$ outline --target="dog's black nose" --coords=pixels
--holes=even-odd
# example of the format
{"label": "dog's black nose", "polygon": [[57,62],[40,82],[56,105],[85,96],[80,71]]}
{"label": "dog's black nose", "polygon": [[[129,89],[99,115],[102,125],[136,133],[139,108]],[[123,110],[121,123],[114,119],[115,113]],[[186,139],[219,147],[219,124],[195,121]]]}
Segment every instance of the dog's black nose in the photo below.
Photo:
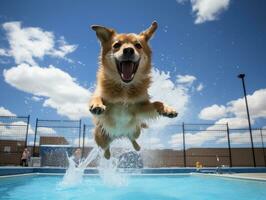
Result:
{"label": "dog's black nose", "polygon": [[123,55],[127,57],[129,57],[133,55],[134,53],[134,49],[130,47],[123,49]]}

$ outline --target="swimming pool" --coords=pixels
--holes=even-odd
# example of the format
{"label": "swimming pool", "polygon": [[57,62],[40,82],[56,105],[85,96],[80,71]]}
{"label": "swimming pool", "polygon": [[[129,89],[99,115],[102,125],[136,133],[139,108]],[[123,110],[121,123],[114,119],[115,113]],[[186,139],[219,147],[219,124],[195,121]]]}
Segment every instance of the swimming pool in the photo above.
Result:
{"label": "swimming pool", "polygon": [[266,200],[266,182],[262,181],[257,181],[243,180],[224,178],[205,175],[175,175],[171,176],[165,175],[151,175],[131,176],[127,177],[126,183],[121,184],[124,186],[115,186],[108,184],[104,184],[102,179],[95,175],[85,177],[82,184],[74,187],[62,188],[59,183],[62,181],[62,176],[32,175],[26,175],[28,176],[23,176],[3,178],[0,179],[0,199],[11,200],[22,200],[41,199],[56,200],[60,199],[67,200],[86,200],[90,199],[95,200],[125,200],[186,200],[240,200]]}

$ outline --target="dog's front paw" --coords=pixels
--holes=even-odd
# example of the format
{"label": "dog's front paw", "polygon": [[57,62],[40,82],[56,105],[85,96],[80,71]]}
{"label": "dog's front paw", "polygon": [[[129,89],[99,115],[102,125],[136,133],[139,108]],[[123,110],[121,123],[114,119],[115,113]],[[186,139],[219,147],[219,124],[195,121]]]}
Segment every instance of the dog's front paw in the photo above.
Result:
{"label": "dog's front paw", "polygon": [[178,113],[175,111],[176,110],[170,107],[165,105],[162,111],[160,112],[159,113],[159,114],[170,118],[174,118],[177,117]]}
{"label": "dog's front paw", "polygon": [[105,111],[106,107],[102,104],[92,104],[90,107],[90,111],[92,114],[99,115],[103,113]]}

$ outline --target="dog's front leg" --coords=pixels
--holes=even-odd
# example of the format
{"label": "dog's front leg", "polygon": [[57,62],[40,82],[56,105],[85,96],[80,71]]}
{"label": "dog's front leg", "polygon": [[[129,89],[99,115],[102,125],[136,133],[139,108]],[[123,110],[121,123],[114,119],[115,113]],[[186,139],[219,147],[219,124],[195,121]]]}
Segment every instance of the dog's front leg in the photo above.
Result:
{"label": "dog's front leg", "polygon": [[153,118],[158,116],[161,115],[171,118],[173,118],[177,116],[178,114],[175,110],[175,109],[170,107],[163,103],[158,101],[154,102],[152,102],[146,101],[148,102],[144,102],[138,105],[138,113],[142,113],[140,114],[145,118]]}
{"label": "dog's front leg", "polygon": [[177,117],[178,114],[175,109],[161,102],[157,101],[155,102],[153,102],[153,104],[156,110],[159,114],[160,115],[161,115],[171,118]]}
{"label": "dog's front leg", "polygon": [[90,101],[89,105],[90,111],[91,113],[97,115],[101,114],[105,111],[106,107],[103,103],[102,98],[99,96],[93,96]]}

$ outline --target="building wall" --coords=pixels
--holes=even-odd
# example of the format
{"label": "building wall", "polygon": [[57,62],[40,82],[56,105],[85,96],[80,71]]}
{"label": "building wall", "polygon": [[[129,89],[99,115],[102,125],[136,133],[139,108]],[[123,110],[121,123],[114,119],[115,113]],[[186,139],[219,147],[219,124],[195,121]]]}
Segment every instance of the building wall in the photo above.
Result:
{"label": "building wall", "polygon": [[40,139],[40,145],[66,145],[68,144],[67,140],[63,137],[55,136],[41,136]]}
{"label": "building wall", "polygon": [[[25,141],[11,140],[0,140],[0,165],[19,165],[21,156],[24,149]],[[5,150],[9,149],[8,150],[8,151]]]}

